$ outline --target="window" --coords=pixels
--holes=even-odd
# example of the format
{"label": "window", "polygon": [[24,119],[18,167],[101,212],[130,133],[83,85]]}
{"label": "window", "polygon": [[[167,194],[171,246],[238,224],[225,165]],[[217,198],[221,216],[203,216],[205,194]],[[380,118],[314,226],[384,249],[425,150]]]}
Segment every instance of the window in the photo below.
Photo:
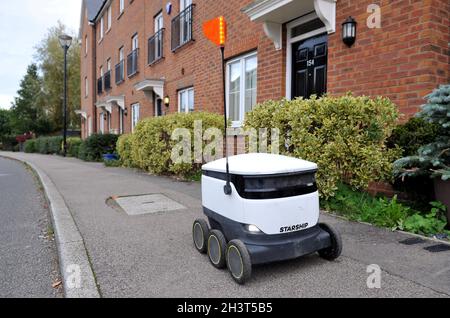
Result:
{"label": "window", "polygon": [[228,115],[233,122],[233,126],[241,126],[245,116],[245,113],[252,110],[256,103],[257,93],[257,57],[256,52],[234,60],[227,63],[227,83],[226,88]]}
{"label": "window", "polygon": [[107,14],[107,29],[110,30],[112,25],[112,8],[111,5],[108,9]]}
{"label": "window", "polygon": [[138,34],[135,34],[132,38],[132,49],[133,51],[137,49],[138,49],[139,45],[139,41]]}
{"label": "window", "polygon": [[104,17],[102,17],[100,21],[100,40],[102,40],[104,35]]}
{"label": "window", "polygon": [[110,57],[107,61],[107,71],[104,76],[104,82],[105,90],[108,90],[112,88],[111,85],[111,61]]}
{"label": "window", "polygon": [[138,36],[137,34],[132,37],[132,52],[128,55],[127,60],[127,73],[128,77],[130,77],[134,75],[138,72],[138,59],[139,45]]}
{"label": "window", "polygon": [[193,17],[193,9],[192,0],[180,0],[180,14],[172,20],[172,51],[176,50],[193,39],[192,37]]}
{"label": "window", "polygon": [[116,84],[118,84],[124,81],[125,62],[124,61],[124,49],[122,46],[119,50],[118,59],[119,57],[119,62],[115,67],[115,76]]}
{"label": "window", "polygon": [[86,34],[85,39],[85,55],[89,54],[88,53],[89,46],[88,41],[88,37]]}
{"label": "window", "polygon": [[154,18],[154,28],[155,32],[153,36],[149,39],[148,43],[149,47],[148,54],[148,64],[152,64],[159,60],[163,57],[163,32],[164,34],[163,25],[163,16],[162,12]]}
{"label": "window", "polygon": [[119,3],[119,11],[120,15],[124,10],[124,6],[125,6],[124,0],[120,0]]}
{"label": "window", "polygon": [[131,107],[132,111],[132,132],[134,132],[134,130],[140,119],[140,106],[137,102],[137,104],[133,104]]}
{"label": "window", "polygon": [[89,91],[89,86],[88,79],[89,78],[85,77],[85,97],[88,97]]}
{"label": "window", "polygon": [[194,110],[194,88],[190,88],[179,91],[178,95],[179,103],[179,112],[182,113],[186,113],[193,112]]}

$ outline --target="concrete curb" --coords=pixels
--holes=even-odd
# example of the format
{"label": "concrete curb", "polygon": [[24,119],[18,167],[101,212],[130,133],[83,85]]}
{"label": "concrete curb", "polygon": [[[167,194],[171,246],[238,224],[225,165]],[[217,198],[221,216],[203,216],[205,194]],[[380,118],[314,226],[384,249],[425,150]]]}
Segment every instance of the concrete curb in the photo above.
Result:
{"label": "concrete curb", "polygon": [[49,203],[56,240],[59,257],[60,269],[66,298],[100,298],[100,294],[96,282],[95,278],[84,243],[83,239],[69,210],[62,196],[57,189],[55,185],[47,175],[33,164],[25,160],[3,154],[0,154],[0,156],[9,159],[17,160],[24,163],[32,168],[39,178],[44,188],[44,191]]}

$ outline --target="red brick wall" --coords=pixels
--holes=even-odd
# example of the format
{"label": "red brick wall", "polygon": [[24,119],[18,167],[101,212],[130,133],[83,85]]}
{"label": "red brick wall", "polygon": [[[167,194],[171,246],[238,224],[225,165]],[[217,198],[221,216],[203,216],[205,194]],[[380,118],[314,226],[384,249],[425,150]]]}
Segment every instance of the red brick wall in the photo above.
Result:
{"label": "red brick wall", "polygon": [[[178,112],[178,90],[192,86],[195,88],[195,110],[222,112],[222,92],[220,50],[203,37],[201,26],[203,22],[223,14],[228,22],[229,38],[226,49],[227,59],[255,50],[258,52],[258,102],[285,97],[286,86],[286,44],[283,50],[276,51],[272,42],[265,36],[261,23],[254,23],[240,10],[254,0],[195,1],[193,41],[175,52],[171,52],[171,21],[179,12],[179,1],[170,1],[173,5],[172,15],[168,16],[165,10],[167,0],[153,0],[125,1],[125,12],[119,17],[119,0],[112,0],[112,29],[107,31],[105,14],[105,35],[103,40],[96,44],[97,54],[96,75],[89,73],[92,56],[82,57],[82,82],[87,73],[90,79],[92,89],[87,100],[82,92],[83,107],[89,110],[93,109],[95,87],[101,65],[106,69],[106,60],[111,57],[113,70],[118,61],[119,47],[124,46],[125,58],[131,51],[131,36],[138,32],[140,50],[139,73],[118,86],[115,82],[114,70],[112,76],[112,90],[99,96],[99,100],[108,96],[124,95],[128,114],[125,118],[125,132],[131,132],[131,104],[139,102],[141,106],[141,117],[154,116],[154,104],[142,92],[134,91],[134,85],[142,80],[165,78],[165,94],[170,96],[171,102],[169,112]],[[415,113],[423,102],[423,97],[439,84],[449,82],[449,5],[448,0],[403,1],[373,0],[337,0],[337,32],[329,36],[329,55],[328,90],[330,94],[340,95],[352,90],[357,95],[381,95],[389,97],[399,106],[400,111],[409,116]],[[163,61],[151,66],[147,66],[147,39],[154,34],[153,17],[163,9],[165,33]],[[356,44],[351,48],[346,47],[341,41],[341,24],[351,14],[358,22],[358,32]],[[369,29],[366,24],[367,6],[372,3],[380,4],[382,11],[382,29]],[[118,111],[116,106],[113,110],[112,129],[119,129]],[[93,29],[84,22],[84,34]]]}
{"label": "red brick wall", "polygon": [[[339,32],[330,36],[329,43],[329,58],[328,91],[332,94],[343,94],[350,90],[359,95],[368,95],[373,96],[382,95],[391,98],[398,106],[400,111],[406,115],[405,119],[416,113],[423,102],[423,97],[429,93],[440,84],[449,83],[449,59],[448,55],[449,29],[449,0],[406,1],[340,0],[337,3],[337,28]],[[340,25],[350,14],[358,21],[357,38],[355,45],[351,48],[346,47],[341,40]],[[381,9],[382,24],[380,29],[368,29],[366,22],[368,17],[367,6],[372,3],[380,5]]]}

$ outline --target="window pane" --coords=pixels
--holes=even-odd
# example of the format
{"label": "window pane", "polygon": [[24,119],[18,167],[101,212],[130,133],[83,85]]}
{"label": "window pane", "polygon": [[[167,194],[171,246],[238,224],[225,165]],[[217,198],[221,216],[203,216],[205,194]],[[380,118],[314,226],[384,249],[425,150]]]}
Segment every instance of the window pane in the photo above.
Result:
{"label": "window pane", "polygon": [[241,87],[240,89],[241,75],[241,62],[239,61],[229,65],[229,116],[231,120],[236,121],[240,120],[239,116],[240,104],[240,93]]}
{"label": "window pane", "polygon": [[246,59],[245,88],[245,112],[251,111],[256,104],[257,88],[257,58],[258,57],[254,56]]}
{"label": "window pane", "polygon": [[180,92],[180,112],[182,113],[186,112],[186,92]]}
{"label": "window pane", "polygon": [[194,111],[194,91],[192,88],[188,93],[188,97],[189,111],[192,112]]}

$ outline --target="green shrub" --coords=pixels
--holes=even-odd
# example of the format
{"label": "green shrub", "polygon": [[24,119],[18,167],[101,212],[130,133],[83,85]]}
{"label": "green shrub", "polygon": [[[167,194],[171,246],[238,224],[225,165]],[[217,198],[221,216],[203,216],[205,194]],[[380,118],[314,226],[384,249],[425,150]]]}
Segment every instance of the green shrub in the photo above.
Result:
{"label": "green shrub", "polygon": [[[138,124],[133,135],[131,137],[131,159],[132,165],[147,171],[158,174],[173,174],[185,177],[189,177],[196,174],[201,168],[201,164],[181,163],[174,163],[171,159],[172,150],[178,142],[171,139],[174,130],[178,128],[184,128],[189,130],[193,139],[194,137],[194,123],[197,121],[202,121],[202,128],[203,132],[212,127],[220,129],[224,129],[223,117],[218,114],[196,112],[188,114],[173,114],[163,117],[149,118],[142,121]],[[208,142],[203,142],[204,148]],[[195,144],[192,141],[192,150]],[[120,151],[118,155],[122,156]]]}
{"label": "green shrub", "polygon": [[440,133],[440,128],[438,125],[430,123],[420,118],[411,118],[407,123],[400,125],[394,129],[392,135],[388,140],[388,146],[393,149],[397,146],[402,149],[402,156],[411,156],[416,155],[419,148],[434,141]]}
{"label": "green shrub", "polygon": [[49,147],[49,142],[50,138],[48,137],[41,137],[37,139],[36,140],[36,151],[41,154],[50,154]]}
{"label": "green shrub", "polygon": [[87,159],[86,144],[84,140],[80,145],[79,148],[77,157],[81,160],[86,161]]}
{"label": "green shrub", "polygon": [[81,139],[81,138],[72,137],[67,139],[67,152],[68,156],[76,158],[78,157],[80,147],[83,142]]}
{"label": "green shrub", "polygon": [[25,153],[35,153],[37,150],[37,146],[36,139],[30,139],[25,142],[24,149]]}
{"label": "green shrub", "polygon": [[80,146],[79,151],[79,155],[80,159],[88,161],[94,161],[99,162],[103,160],[102,156],[105,154],[112,154],[116,152],[116,147],[118,136],[113,134],[94,134],[85,140]]}
{"label": "green shrub", "polygon": [[319,167],[318,176],[318,184],[322,196],[326,198],[333,196],[340,182],[348,184],[357,189],[366,189],[371,181],[390,180],[392,175],[392,162],[400,156],[399,149],[387,149],[386,140],[390,137],[398,119],[398,112],[396,107],[390,100],[383,98],[354,97],[350,95],[340,97],[332,97],[312,98],[308,100],[299,99],[292,101],[268,101],[258,106],[251,112],[246,115],[245,128],[269,128],[269,149],[271,149],[270,140],[270,129],[278,128],[280,132],[280,153],[315,162]]}
{"label": "green shrub", "polygon": [[0,141],[2,144],[2,150],[7,151],[15,151],[16,147],[18,144],[17,139],[16,141],[16,136],[8,135],[6,135],[1,137]]}
{"label": "green shrub", "polygon": [[63,153],[63,137],[59,136],[54,136],[56,137],[49,137],[48,140],[48,153],[51,154],[58,154],[58,155]]}
{"label": "green shrub", "polygon": [[120,158],[121,165],[125,167],[133,167],[133,163],[131,155],[132,149],[132,135],[130,134],[126,134],[119,137],[117,144],[117,152]]}

